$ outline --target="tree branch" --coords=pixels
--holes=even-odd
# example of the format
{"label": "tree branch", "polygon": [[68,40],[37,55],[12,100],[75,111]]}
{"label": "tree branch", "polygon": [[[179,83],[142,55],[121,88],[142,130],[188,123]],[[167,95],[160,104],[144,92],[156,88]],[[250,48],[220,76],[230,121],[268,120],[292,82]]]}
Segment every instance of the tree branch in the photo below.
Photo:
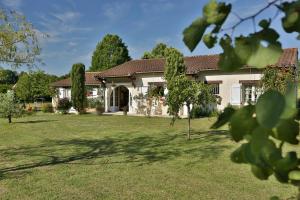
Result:
{"label": "tree branch", "polygon": [[263,12],[271,6],[275,5],[278,2],[282,0],[272,0],[274,1],[270,1],[266,6],[262,8],[252,15],[248,16],[243,18],[238,15],[237,15],[233,12],[232,12],[238,19],[239,17],[239,21],[235,24],[232,26],[228,28],[221,29],[220,33],[221,32],[227,31],[229,30],[233,30],[233,32],[236,28],[238,26],[244,22],[248,20],[252,20]]}

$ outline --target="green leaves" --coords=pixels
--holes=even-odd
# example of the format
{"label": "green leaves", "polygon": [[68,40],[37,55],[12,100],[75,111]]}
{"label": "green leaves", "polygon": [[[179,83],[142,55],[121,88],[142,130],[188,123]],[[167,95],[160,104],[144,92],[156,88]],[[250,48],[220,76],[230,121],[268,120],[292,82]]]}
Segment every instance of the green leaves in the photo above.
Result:
{"label": "green leaves", "polygon": [[252,172],[258,179],[263,180],[267,180],[268,178],[272,173],[272,171],[265,168],[262,168],[255,165],[251,165],[251,170]]}
{"label": "green leaves", "polygon": [[281,120],[277,126],[275,131],[274,132],[274,137],[282,141],[289,142],[287,143],[294,144],[298,144],[299,142],[300,141],[296,138],[299,134],[299,124],[295,121],[292,119],[288,119],[286,120]]}
{"label": "green leaves", "polygon": [[230,120],[230,125],[229,123],[230,128],[229,129],[233,140],[237,142],[243,139],[245,135],[250,134],[256,126],[257,124],[255,118],[253,118],[254,110],[255,112],[255,107],[251,105],[249,105],[240,109],[234,113]]}
{"label": "green leaves", "polygon": [[223,111],[218,117],[217,121],[213,124],[211,128],[215,129],[219,128],[224,125],[228,122],[229,122],[230,119],[233,114],[234,114],[235,110],[233,107],[226,107]]}
{"label": "green leaves", "polygon": [[[242,36],[235,38],[234,45],[232,43],[232,39],[227,35],[221,39],[220,44],[223,49],[223,53],[220,55],[219,66],[221,70],[228,71],[234,71],[240,68],[247,66],[261,68],[263,68],[267,66],[276,64],[282,53],[281,45],[278,41],[279,35],[274,29],[269,28],[269,22],[266,20],[262,20],[260,24],[263,28],[261,31],[251,34],[247,36]],[[264,42],[266,45],[261,44]]]}
{"label": "green leaves", "polygon": [[[196,19],[190,26],[186,28],[183,32],[184,37],[183,40],[187,47],[192,51],[193,51],[200,41],[207,28],[212,25],[214,25],[214,30],[213,28],[212,33],[218,33],[222,25],[225,21],[229,14],[231,10],[231,4],[219,3],[218,4],[215,0],[211,0],[203,9],[203,17]],[[210,38],[210,42],[208,42],[206,37],[206,44],[208,43],[209,48],[211,48],[213,43],[211,39]]]}
{"label": "green leaves", "polygon": [[203,41],[208,48],[211,48],[215,46],[213,45],[215,45],[217,41],[217,37],[212,35],[210,32],[209,34],[205,34],[203,38]]}
{"label": "green leaves", "polygon": [[278,92],[273,90],[270,90],[261,95],[256,105],[256,114],[258,123],[262,126],[266,128],[271,128],[275,127],[278,122],[283,111],[284,111],[285,103],[284,97]]}
{"label": "green leaves", "polygon": [[186,46],[192,51],[194,50],[202,38],[203,35],[209,25],[210,24],[207,24],[206,20],[202,18],[198,18],[188,27],[184,30],[183,34],[184,36],[183,40]]}
{"label": "green leaves", "polygon": [[280,6],[279,7],[285,14],[285,15],[282,19],[282,25],[285,31],[289,33],[296,32],[300,33],[300,11],[299,13],[300,6],[300,2],[298,1],[294,1],[292,2],[285,2]]}
{"label": "green leaves", "polygon": [[290,172],[289,173],[288,175],[289,179],[293,180],[300,181],[300,170],[294,170]]}
{"label": "green leaves", "polygon": [[[205,17],[208,24],[213,24],[217,26],[218,27],[222,25],[226,19],[231,10],[231,4],[227,5],[224,3],[223,2],[219,3],[218,4],[216,0],[211,0],[204,8],[203,10],[204,16]],[[220,29],[216,29],[212,32],[215,32],[219,30]]]}
{"label": "green leaves", "polygon": [[236,53],[235,50],[231,44],[232,42],[231,38],[227,35],[224,36],[226,37],[221,38],[220,43],[221,48],[222,46],[223,51],[220,55],[219,63],[218,64],[219,68],[223,71],[229,72],[234,71],[240,68],[243,64],[241,60]]}
{"label": "green leaves", "polygon": [[278,161],[275,165],[275,177],[276,177],[278,181],[286,183],[289,179],[289,172],[297,167],[298,163],[297,155],[296,152],[289,152],[286,157],[283,158]]}

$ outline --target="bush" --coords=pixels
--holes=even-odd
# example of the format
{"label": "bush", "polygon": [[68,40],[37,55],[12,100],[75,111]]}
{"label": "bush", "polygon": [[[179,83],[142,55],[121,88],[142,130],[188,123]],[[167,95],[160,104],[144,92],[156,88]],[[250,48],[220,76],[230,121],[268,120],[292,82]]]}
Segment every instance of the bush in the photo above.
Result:
{"label": "bush", "polygon": [[218,115],[218,111],[214,108],[207,106],[194,106],[192,110],[191,111],[191,118],[197,118],[206,117],[210,117],[217,116]]}
{"label": "bush", "polygon": [[88,99],[87,100],[87,107],[90,108],[96,108],[97,104],[99,104],[100,100],[99,102],[99,99],[94,98],[90,98]]}
{"label": "bush", "polygon": [[12,89],[13,85],[5,84],[0,84],[0,93],[7,93],[7,91]]}
{"label": "bush", "polygon": [[52,113],[53,112],[53,108],[51,103],[44,103],[42,106],[41,111],[45,113]]}
{"label": "bush", "polygon": [[68,98],[65,98],[61,99],[58,101],[57,110],[61,111],[62,113],[66,114],[69,109],[70,109],[72,105],[69,99]]}

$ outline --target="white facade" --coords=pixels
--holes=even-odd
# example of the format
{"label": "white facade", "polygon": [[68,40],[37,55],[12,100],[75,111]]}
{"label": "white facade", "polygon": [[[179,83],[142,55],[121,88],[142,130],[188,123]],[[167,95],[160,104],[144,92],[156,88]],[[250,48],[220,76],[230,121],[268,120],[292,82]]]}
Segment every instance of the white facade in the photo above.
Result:
{"label": "white facade", "polygon": [[[248,70],[243,72],[230,73],[226,73],[218,71],[209,71],[205,73],[202,74],[200,79],[205,80],[208,82],[216,81],[220,81],[219,86],[219,93],[218,95],[222,98],[221,103],[221,104],[217,106],[219,110],[223,110],[226,106],[230,104],[231,105],[240,106],[243,104],[248,102],[243,102],[244,97],[243,94],[243,89],[246,89],[242,86],[249,85],[254,90],[250,93],[254,93],[255,88],[259,87],[258,86],[257,84],[251,82],[258,82],[262,77],[262,73],[257,71],[257,70],[253,72],[250,70]],[[255,99],[255,94],[253,94],[251,100],[253,102],[257,101],[257,96]],[[246,82],[249,82],[247,85]]]}
{"label": "white facade", "polygon": [[[150,100],[145,97],[151,84],[157,84],[164,88],[164,95],[166,95],[167,91],[164,78],[163,80],[163,73],[154,73],[150,74],[138,74],[133,81],[127,78],[111,78],[106,81],[105,87],[95,86],[87,94],[89,98],[98,98],[100,97],[104,99],[105,112],[117,112],[127,109],[128,114],[143,115],[149,115],[156,116],[154,115],[168,116],[167,107],[164,103],[165,97],[160,98],[149,101]],[[260,93],[258,82],[261,79],[262,75],[261,71],[248,69],[237,72],[229,73],[222,72],[215,70],[201,72],[195,76],[197,81],[204,81],[210,84],[214,84],[214,93],[221,98],[220,104],[216,106],[218,110],[223,110],[228,104],[238,106],[247,104],[249,102],[255,103]],[[59,93],[58,98],[71,98],[71,92],[70,88],[58,88]],[[180,116],[187,116],[187,109],[185,105],[180,112]]]}

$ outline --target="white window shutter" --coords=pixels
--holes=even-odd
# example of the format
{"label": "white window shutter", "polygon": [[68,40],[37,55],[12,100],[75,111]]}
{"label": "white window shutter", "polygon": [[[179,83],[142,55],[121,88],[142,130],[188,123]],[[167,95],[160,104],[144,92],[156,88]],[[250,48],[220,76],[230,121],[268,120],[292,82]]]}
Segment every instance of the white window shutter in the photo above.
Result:
{"label": "white window shutter", "polygon": [[241,101],[241,88],[240,84],[235,84],[233,85],[232,85],[231,89],[230,104],[235,105],[240,105]]}

